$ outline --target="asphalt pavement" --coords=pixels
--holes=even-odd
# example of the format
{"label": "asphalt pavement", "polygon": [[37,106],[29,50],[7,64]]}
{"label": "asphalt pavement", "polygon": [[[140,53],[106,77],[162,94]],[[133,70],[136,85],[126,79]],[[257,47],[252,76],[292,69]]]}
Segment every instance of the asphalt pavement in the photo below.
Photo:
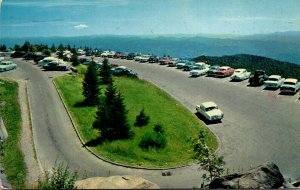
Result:
{"label": "asphalt pavement", "polygon": [[[220,147],[218,153],[224,157],[228,167],[235,171],[244,171],[265,161],[272,161],[277,164],[285,177],[300,177],[300,163],[300,154],[298,150],[300,146],[300,118],[298,114],[300,110],[299,94],[292,96],[286,96],[278,95],[278,91],[267,91],[260,88],[247,87],[247,81],[235,83],[229,82],[229,78],[219,79],[207,77],[189,78],[188,73],[172,68],[155,64],[139,63],[133,61],[109,59],[111,63],[119,63],[136,71],[140,78],[147,80],[163,89],[194,113],[196,104],[211,100],[216,102],[225,114],[222,123],[207,125],[220,139]],[[28,80],[28,88],[32,120],[33,133],[38,159],[43,169],[48,170],[54,165],[55,161],[62,161],[67,162],[72,170],[78,170],[81,175],[86,177],[120,175],[137,175],[156,183],[162,188],[188,188],[199,187],[201,183],[201,173],[195,164],[185,168],[171,170],[172,176],[162,176],[161,171],[151,170],[133,169],[113,165],[100,160],[88,152],[81,144],[77,137],[67,113],[62,104],[52,82],[53,77],[65,72],[50,72],[44,71],[35,64],[19,59],[14,59],[18,66],[16,70],[0,73],[0,77],[9,77]]]}

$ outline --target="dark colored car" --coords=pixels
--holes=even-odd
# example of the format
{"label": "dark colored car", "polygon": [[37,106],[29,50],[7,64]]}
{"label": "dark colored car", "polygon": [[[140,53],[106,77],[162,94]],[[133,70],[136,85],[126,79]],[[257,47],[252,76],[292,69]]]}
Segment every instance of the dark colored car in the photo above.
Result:
{"label": "dark colored car", "polygon": [[121,55],[121,59],[127,59],[127,57],[129,53],[127,52],[126,52]]}
{"label": "dark colored car", "polygon": [[15,58],[20,58],[24,56],[27,52],[21,51],[16,51],[10,55],[12,56],[10,57]]}
{"label": "dark colored car", "polygon": [[158,63],[158,58],[155,56],[151,56],[148,60],[149,63]]}
{"label": "dark colored car", "polygon": [[26,60],[33,60],[42,56],[42,53],[28,52],[22,57]]}
{"label": "dark colored car", "polygon": [[182,67],[183,71],[190,71],[194,68],[195,64],[194,62],[188,62]]}
{"label": "dark colored car", "polygon": [[51,62],[43,66],[44,69],[48,71],[66,71],[70,70],[71,66],[70,68],[70,65],[64,64],[60,64],[55,62]]}
{"label": "dark colored car", "polygon": [[207,76],[215,76],[217,71],[221,68],[220,67],[219,65],[215,65],[211,66],[209,70],[207,72]]}
{"label": "dark colored car", "polygon": [[111,70],[112,75],[117,76],[124,76],[133,77],[137,77],[137,73],[127,68],[122,66],[117,66],[119,67],[116,67],[112,69]]}
{"label": "dark colored car", "polygon": [[136,55],[135,53],[128,53],[127,58],[125,59],[129,60],[133,60]]}
{"label": "dark colored car", "polygon": [[268,75],[266,75],[264,70],[256,70],[254,73],[254,75],[251,75],[249,78],[250,87],[251,86],[260,86],[264,84],[264,81],[268,79]]}

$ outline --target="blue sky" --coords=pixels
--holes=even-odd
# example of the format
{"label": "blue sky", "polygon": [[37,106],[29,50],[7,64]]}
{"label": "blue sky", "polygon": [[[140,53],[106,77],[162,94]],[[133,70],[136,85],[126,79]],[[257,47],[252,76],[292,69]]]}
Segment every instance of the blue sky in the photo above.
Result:
{"label": "blue sky", "polygon": [[251,34],[281,32],[286,31],[300,31],[300,0],[85,0],[3,0],[0,14],[1,26],[1,37],[54,36],[102,35],[102,34],[125,35],[145,35],[176,34],[239,34],[246,35]]}

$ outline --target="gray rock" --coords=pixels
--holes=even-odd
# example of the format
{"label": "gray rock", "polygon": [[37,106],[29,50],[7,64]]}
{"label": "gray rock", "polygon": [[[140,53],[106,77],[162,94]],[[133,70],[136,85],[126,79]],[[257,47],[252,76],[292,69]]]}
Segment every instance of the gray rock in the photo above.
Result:
{"label": "gray rock", "polygon": [[74,182],[77,189],[160,189],[159,186],[149,181],[137,176],[125,175],[124,176],[120,176],[100,177],[94,177]]}
{"label": "gray rock", "polygon": [[245,173],[241,174],[234,174],[214,179],[209,185],[210,190],[211,189],[221,188],[240,189],[272,189],[279,188],[283,185],[284,179],[280,171],[279,170],[278,166],[273,163],[269,162],[266,163],[261,165]]}

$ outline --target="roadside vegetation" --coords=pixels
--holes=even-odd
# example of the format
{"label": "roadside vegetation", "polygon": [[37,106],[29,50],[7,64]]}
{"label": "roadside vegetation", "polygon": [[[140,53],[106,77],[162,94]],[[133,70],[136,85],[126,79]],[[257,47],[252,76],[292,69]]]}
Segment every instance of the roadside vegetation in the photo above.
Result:
{"label": "roadside vegetation", "polygon": [[1,164],[4,168],[4,172],[12,186],[15,188],[24,188],[26,176],[26,167],[23,155],[19,145],[21,130],[21,117],[20,106],[18,100],[18,85],[16,82],[6,79],[0,79],[0,114],[2,117],[6,128],[8,133],[8,137],[3,143],[1,151]]}
{"label": "roadside vegetation", "polygon": [[223,56],[219,57],[215,56],[200,56],[194,59],[195,61],[199,61],[206,62],[211,65],[218,65],[222,66],[226,65],[235,68],[244,68],[252,72],[252,73],[256,70],[265,70],[267,75],[272,75],[276,74],[280,75],[285,78],[295,78],[299,80],[300,80],[300,65],[295,64],[276,60],[264,57],[252,55],[243,54],[239,54],[237,55]]}
{"label": "roadside vegetation", "polygon": [[52,172],[46,171],[44,175],[44,176],[38,179],[38,185],[37,189],[46,190],[66,190],[75,189],[75,182],[78,176],[77,171],[73,172],[70,171],[69,166],[65,164],[63,162],[58,164],[56,162],[54,166],[51,171]]}
{"label": "roadside vegetation", "polygon": [[[125,106],[128,111],[127,116],[128,123],[134,135],[130,138],[110,141],[104,141],[99,144],[97,140],[100,134],[98,130],[92,127],[96,117],[97,106],[85,106],[79,103],[84,101],[82,90],[83,75],[74,75],[72,76],[64,76],[56,78],[55,81],[68,107],[82,137],[88,146],[94,150],[97,154],[106,159],[120,163],[133,166],[154,167],[166,167],[177,166],[193,162],[193,154],[192,141],[197,135],[201,128],[207,132],[206,144],[214,151],[217,147],[217,143],[215,137],[208,129],[203,126],[197,118],[184,107],[164,92],[146,81],[123,77],[118,77],[114,78],[114,84],[123,96]],[[137,116],[141,114],[141,109],[150,118],[146,125],[140,127],[135,125]],[[143,139],[151,143],[151,138],[155,140],[159,138],[163,148],[158,148],[141,143]],[[155,131],[156,124],[161,126]],[[146,148],[141,148],[144,144]],[[99,88],[102,89],[103,85]]]}

